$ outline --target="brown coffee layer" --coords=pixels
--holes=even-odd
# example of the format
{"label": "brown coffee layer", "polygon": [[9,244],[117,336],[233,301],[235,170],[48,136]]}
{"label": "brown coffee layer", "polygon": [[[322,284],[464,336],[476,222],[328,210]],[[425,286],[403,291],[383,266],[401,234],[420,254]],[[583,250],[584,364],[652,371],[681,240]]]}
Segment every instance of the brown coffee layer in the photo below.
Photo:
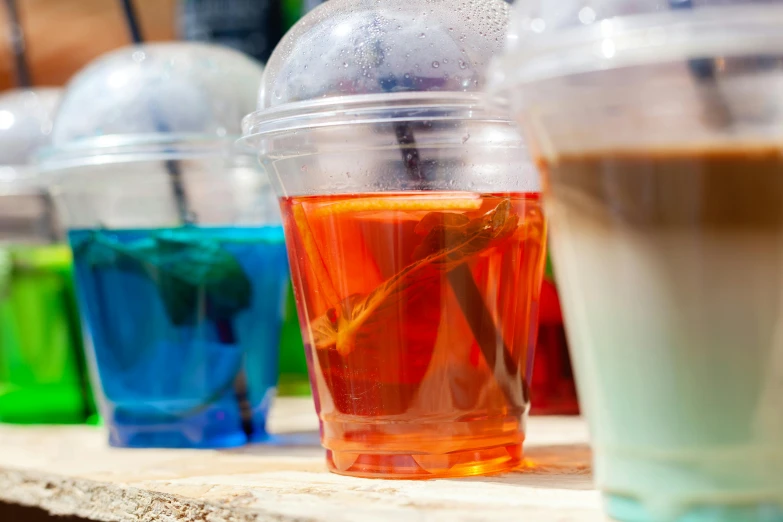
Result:
{"label": "brown coffee layer", "polygon": [[636,227],[670,228],[767,229],[783,229],[783,150],[770,147],[719,151],[664,151],[649,153],[610,152],[563,156],[554,161],[541,163],[550,199],[574,212],[584,212],[585,217],[619,222]]}

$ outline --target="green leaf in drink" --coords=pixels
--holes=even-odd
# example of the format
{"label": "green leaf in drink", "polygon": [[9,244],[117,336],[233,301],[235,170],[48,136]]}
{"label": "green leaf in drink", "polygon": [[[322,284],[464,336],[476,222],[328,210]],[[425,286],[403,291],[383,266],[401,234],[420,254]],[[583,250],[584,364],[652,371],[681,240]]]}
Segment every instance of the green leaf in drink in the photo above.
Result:
{"label": "green leaf in drink", "polygon": [[225,321],[250,306],[252,291],[251,282],[235,257],[223,248],[218,241],[197,237],[188,230],[161,231],[153,236],[124,244],[99,231],[94,232],[88,239],[74,246],[75,254],[94,268],[110,266],[121,270],[143,274],[156,284],[170,321],[176,326],[195,325],[199,316],[199,303],[207,302],[203,313],[212,321]]}

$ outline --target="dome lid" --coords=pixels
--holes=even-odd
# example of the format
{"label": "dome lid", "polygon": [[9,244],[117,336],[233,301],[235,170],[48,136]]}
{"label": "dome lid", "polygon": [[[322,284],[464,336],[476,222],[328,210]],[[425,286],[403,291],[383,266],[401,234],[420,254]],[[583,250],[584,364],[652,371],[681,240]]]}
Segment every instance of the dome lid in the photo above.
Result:
{"label": "dome lid", "polygon": [[31,165],[37,150],[50,144],[54,115],[61,96],[61,90],[54,88],[38,88],[13,90],[0,94],[0,193],[18,190],[22,186],[32,186],[36,184],[35,170]]}
{"label": "dome lid", "polygon": [[194,43],[157,43],[125,47],[100,57],[80,71],[68,84],[56,119],[51,148],[43,158],[47,167],[80,164],[136,160],[143,155],[180,157],[195,154],[213,153],[231,146],[240,133],[241,117],[254,107],[258,88],[263,70],[261,64],[239,52],[219,46]]}
{"label": "dome lid", "polygon": [[304,127],[370,120],[377,117],[375,108],[392,106],[403,110],[413,103],[419,111],[423,106],[462,105],[475,109],[481,105],[481,93],[486,86],[486,69],[492,58],[502,50],[508,21],[508,5],[501,0],[331,0],[316,8],[298,22],[280,42],[268,62],[258,97],[258,111],[246,118],[243,125],[245,136]]}
{"label": "dome lid", "polygon": [[38,88],[13,90],[0,93],[0,165],[5,166],[15,165],[19,166],[30,164],[37,149],[50,143],[54,114],[61,96],[61,90],[54,88]]}
{"label": "dome lid", "polygon": [[628,66],[687,60],[698,60],[708,57],[720,58],[742,55],[780,54],[783,44],[783,0],[517,0],[512,10],[505,55],[492,66],[490,73],[490,90],[497,91],[514,84]]}

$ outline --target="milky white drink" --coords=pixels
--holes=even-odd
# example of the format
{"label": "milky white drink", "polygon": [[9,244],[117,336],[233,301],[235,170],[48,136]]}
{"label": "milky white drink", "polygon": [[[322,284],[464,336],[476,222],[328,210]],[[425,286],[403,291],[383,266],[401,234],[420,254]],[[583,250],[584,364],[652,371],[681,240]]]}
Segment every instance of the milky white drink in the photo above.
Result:
{"label": "milky white drink", "polygon": [[783,0],[516,0],[505,55],[496,65],[490,91],[504,99],[524,129],[544,175],[544,206],[549,219],[552,250],[582,409],[590,423],[597,487],[603,492],[609,517],[624,522],[783,522],[783,59]]}
{"label": "milky white drink", "polygon": [[582,393],[590,407],[598,480],[611,496],[610,510],[622,514],[625,502],[643,502],[656,519],[674,518],[691,503],[711,503],[745,521],[763,504],[783,503],[783,315],[783,151],[771,147],[713,151],[604,152],[558,158],[546,163],[550,190],[548,203],[558,274],[563,282],[564,304],[569,331],[582,347],[575,352]]}

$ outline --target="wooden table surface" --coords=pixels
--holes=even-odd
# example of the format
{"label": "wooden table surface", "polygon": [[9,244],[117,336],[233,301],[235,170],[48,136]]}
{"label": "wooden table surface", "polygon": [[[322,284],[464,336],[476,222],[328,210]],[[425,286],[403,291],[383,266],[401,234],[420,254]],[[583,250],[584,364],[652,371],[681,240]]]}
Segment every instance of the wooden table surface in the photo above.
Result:
{"label": "wooden table surface", "polygon": [[589,522],[602,520],[599,495],[592,485],[586,427],[580,418],[534,417],[529,421],[526,445],[526,466],[518,471],[490,477],[420,481],[365,480],[327,473],[311,399],[279,399],[271,415],[270,430],[276,434],[271,444],[228,450],[136,450],[108,448],[101,428],[0,426],[0,501],[40,507],[55,514],[74,515],[98,521],[192,521],[221,522],[268,521],[440,521]]}

